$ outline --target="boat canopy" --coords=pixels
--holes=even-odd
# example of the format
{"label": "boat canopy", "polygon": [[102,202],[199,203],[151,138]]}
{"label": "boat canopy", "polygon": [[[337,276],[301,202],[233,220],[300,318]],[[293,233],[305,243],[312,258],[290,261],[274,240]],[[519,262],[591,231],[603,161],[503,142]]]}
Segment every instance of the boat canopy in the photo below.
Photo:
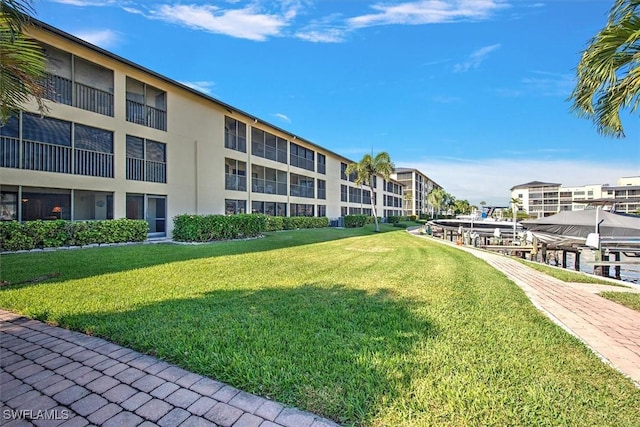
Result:
{"label": "boat canopy", "polygon": [[573,243],[584,242],[589,234],[598,232],[601,239],[630,240],[640,239],[640,217],[610,212],[598,209],[587,209],[580,211],[564,211],[548,217],[522,221],[523,226],[543,241],[558,243],[563,240],[567,243]]}

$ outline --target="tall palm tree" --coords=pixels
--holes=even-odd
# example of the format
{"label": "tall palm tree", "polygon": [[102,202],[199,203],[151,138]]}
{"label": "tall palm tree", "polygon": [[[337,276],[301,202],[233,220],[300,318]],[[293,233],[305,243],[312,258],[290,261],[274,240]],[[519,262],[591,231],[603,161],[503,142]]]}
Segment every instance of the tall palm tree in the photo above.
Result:
{"label": "tall palm tree", "polygon": [[393,172],[395,167],[387,152],[380,152],[374,157],[368,154],[365,155],[360,162],[349,164],[344,172],[348,175],[356,174],[355,184],[360,186],[365,185],[369,186],[372,192],[370,200],[376,228],[376,232],[380,232],[379,227],[378,219],[375,207],[374,187],[373,182],[375,176],[380,175],[387,181]]}
{"label": "tall palm tree", "polygon": [[35,42],[25,37],[23,30],[29,21],[29,14],[34,12],[31,0],[0,0],[0,53],[0,105],[0,125],[4,124],[9,116],[16,114],[26,102],[34,98],[41,113],[45,113],[47,109],[42,99],[45,94],[45,87],[43,83],[46,67],[44,56],[39,45]]}
{"label": "tall palm tree", "polygon": [[446,193],[443,188],[438,188],[430,191],[427,195],[427,203],[431,205],[434,209],[435,213],[435,219],[438,219],[438,215],[442,209],[445,201]]}
{"label": "tall palm tree", "polygon": [[633,114],[640,106],[640,0],[616,0],[610,12],[607,24],[590,42],[590,46],[585,50],[577,67],[577,83],[569,99],[573,101],[572,110],[579,115],[593,120],[599,133],[619,138],[625,136],[620,116],[620,110],[628,107]]}

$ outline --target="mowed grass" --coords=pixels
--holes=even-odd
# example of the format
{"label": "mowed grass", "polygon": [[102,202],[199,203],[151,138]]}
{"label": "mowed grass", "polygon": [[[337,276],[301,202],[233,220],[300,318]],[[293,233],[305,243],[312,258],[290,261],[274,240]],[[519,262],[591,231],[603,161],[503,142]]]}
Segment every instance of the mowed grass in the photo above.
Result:
{"label": "mowed grass", "polygon": [[591,284],[600,284],[612,286],[618,286],[625,287],[624,283],[619,284],[613,281],[601,279],[597,277],[559,267],[552,266],[531,261],[514,258],[526,265],[536,270],[563,281],[568,282]]}
{"label": "mowed grass", "polygon": [[2,256],[2,281],[25,283],[6,287],[0,291],[0,307],[102,337],[231,384],[235,387],[319,414],[346,425],[373,426],[486,425],[589,425],[640,426],[640,390],[616,371],[601,362],[588,349],[539,313],[517,286],[482,261],[457,249],[414,237],[401,230],[375,234],[369,228],[361,230],[308,230],[274,233],[262,239],[192,246],[172,245],[146,245]]}
{"label": "mowed grass", "polygon": [[640,312],[640,293],[613,292],[603,292],[599,294],[608,299],[623,305],[627,307]]}

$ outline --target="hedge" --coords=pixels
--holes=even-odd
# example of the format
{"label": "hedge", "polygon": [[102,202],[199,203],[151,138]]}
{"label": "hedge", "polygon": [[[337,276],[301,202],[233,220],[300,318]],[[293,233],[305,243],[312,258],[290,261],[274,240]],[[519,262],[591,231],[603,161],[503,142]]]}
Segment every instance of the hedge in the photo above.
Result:
{"label": "hedge", "polygon": [[212,215],[194,215],[184,214],[174,217],[173,239],[177,241],[194,242],[202,242],[255,237],[264,232],[306,228],[316,228],[327,227],[329,223],[327,218],[307,217],[277,217],[260,214]]}
{"label": "hedge", "polygon": [[344,225],[346,228],[350,228],[363,227],[364,225],[374,223],[374,217],[370,215],[356,214],[358,215],[349,215],[345,216]]}
{"label": "hedge", "polygon": [[0,222],[0,251],[28,250],[39,248],[69,246],[79,246],[92,244],[138,242],[144,241],[147,237],[148,223],[142,220],[117,219],[113,220],[83,221],[71,222],[64,220],[45,221],[39,220],[20,223],[16,221]]}

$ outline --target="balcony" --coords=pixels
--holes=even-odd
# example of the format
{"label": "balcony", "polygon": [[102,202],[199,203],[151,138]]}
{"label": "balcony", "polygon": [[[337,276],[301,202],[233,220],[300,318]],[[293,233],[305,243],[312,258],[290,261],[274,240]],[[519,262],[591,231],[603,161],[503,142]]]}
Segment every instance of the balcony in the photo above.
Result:
{"label": "balcony", "polygon": [[225,189],[229,190],[242,191],[246,191],[246,176],[237,175],[229,174],[225,174]]}
{"label": "balcony", "polygon": [[113,108],[114,99],[113,94],[96,88],[79,83],[75,83],[68,79],[62,77],[47,73],[45,79],[46,92],[44,97],[59,103],[72,106],[104,115],[113,117],[114,113]]}
{"label": "balcony", "polygon": [[146,105],[130,100],[126,100],[126,120],[130,122],[135,123],[160,130],[166,131],[167,127],[166,118],[166,111],[165,111]]}
{"label": "balcony", "polygon": [[0,137],[0,167],[14,168],[30,170],[112,178],[114,174],[114,154],[89,150],[77,149],[67,146],[25,140],[21,143],[19,139],[8,137]]}
{"label": "balcony", "polygon": [[126,157],[126,179],[139,181],[143,181],[159,183],[166,183],[166,163],[130,157]]}

